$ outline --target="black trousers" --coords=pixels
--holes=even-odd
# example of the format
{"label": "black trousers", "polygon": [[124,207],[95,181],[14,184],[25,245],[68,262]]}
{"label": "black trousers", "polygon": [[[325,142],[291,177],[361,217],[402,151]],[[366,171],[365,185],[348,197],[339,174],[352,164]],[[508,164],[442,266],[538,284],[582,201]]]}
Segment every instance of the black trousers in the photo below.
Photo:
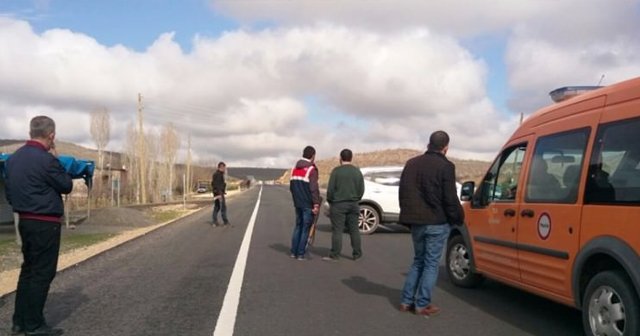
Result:
{"label": "black trousers", "polygon": [[218,213],[221,212],[221,216],[224,224],[226,224],[229,222],[227,216],[227,208],[226,204],[225,195],[220,198],[215,200],[214,203],[214,208],[212,218],[214,224],[218,222],[217,217],[218,219]]}
{"label": "black trousers", "polygon": [[29,331],[36,329],[46,323],[43,313],[44,307],[49,291],[50,285],[56,274],[60,246],[61,230],[61,224],[52,222],[28,219],[20,219],[19,228],[22,244],[23,261],[17,287],[13,320],[14,325],[19,326]]}

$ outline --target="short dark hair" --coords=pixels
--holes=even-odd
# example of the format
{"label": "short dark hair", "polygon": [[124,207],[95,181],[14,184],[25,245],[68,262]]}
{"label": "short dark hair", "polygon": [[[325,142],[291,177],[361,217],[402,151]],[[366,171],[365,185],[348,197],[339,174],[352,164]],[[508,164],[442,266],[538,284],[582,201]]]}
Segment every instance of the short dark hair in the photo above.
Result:
{"label": "short dark hair", "polygon": [[314,147],[310,146],[306,146],[303,151],[303,158],[309,159],[310,160],[316,153],[316,151]]}
{"label": "short dark hair", "polygon": [[32,118],[30,122],[30,137],[33,139],[40,139],[45,138],[51,134],[55,132],[55,122],[50,118],[46,116],[37,116]]}
{"label": "short dark hair", "polygon": [[441,151],[442,150],[447,146],[448,146],[449,142],[450,141],[449,136],[446,132],[440,130],[434,132],[430,135],[428,147],[429,150],[437,151]]}
{"label": "short dark hair", "polygon": [[343,149],[340,153],[340,159],[345,162],[351,162],[353,157],[353,154],[351,150],[349,149]]}
{"label": "short dark hair", "polygon": [[217,166],[219,168],[223,166],[227,166],[226,165],[224,162],[220,161]]}

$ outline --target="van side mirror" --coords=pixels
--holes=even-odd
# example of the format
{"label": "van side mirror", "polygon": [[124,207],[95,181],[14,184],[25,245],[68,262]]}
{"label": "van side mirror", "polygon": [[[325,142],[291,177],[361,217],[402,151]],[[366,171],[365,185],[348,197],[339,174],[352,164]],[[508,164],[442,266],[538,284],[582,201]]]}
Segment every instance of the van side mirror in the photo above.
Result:
{"label": "van side mirror", "polygon": [[475,191],[475,182],[471,181],[467,181],[462,184],[460,198],[461,201],[470,201],[472,198]]}

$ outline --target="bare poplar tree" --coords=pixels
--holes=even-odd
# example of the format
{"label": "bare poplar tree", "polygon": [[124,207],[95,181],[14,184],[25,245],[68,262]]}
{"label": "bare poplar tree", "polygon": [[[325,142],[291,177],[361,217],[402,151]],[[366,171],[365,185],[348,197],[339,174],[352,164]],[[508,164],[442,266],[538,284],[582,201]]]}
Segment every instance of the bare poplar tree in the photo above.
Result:
{"label": "bare poplar tree", "polygon": [[[104,148],[108,145],[110,138],[110,112],[104,107],[92,111],[90,116],[91,120],[90,129],[90,133],[93,140],[96,145],[98,152],[98,163],[97,168],[100,169],[101,173],[104,168]],[[99,193],[101,190],[102,184],[100,180],[97,184]]]}
{"label": "bare poplar tree", "polygon": [[139,162],[138,155],[138,147],[137,149],[138,137],[137,130],[133,123],[130,123],[127,127],[125,149],[127,160],[127,180],[128,194],[131,201],[135,200],[135,202],[139,204],[141,200],[140,198],[141,194],[140,189],[140,185],[138,177]]}
{"label": "bare poplar tree", "polygon": [[160,199],[159,182],[158,159],[159,152],[158,135],[155,131],[150,131],[145,133],[145,144],[146,152],[145,159],[147,164],[147,168],[145,173],[147,192],[147,194],[151,196],[152,202],[156,202]]}
{"label": "bare poplar tree", "polygon": [[172,123],[168,123],[163,128],[161,134],[161,149],[164,160],[165,169],[167,170],[168,180],[166,184],[166,188],[168,192],[168,195],[171,199],[173,195],[174,179],[174,168],[178,150],[180,146],[180,140],[179,135]]}

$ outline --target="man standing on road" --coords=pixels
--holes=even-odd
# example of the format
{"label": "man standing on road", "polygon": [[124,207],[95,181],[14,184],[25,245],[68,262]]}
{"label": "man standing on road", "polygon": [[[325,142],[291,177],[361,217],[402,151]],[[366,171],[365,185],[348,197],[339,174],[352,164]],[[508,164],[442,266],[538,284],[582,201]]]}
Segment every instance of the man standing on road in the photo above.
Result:
{"label": "man standing on road", "polygon": [[303,158],[299,160],[291,172],[290,185],[290,189],[295,207],[296,219],[295,227],[293,232],[291,250],[291,257],[300,260],[305,260],[306,246],[310,228],[313,222],[314,218],[319,212],[320,201],[320,197],[318,181],[318,170],[314,163],[316,151],[312,146],[306,146],[303,151]]}
{"label": "man standing on road", "polygon": [[226,226],[230,224],[227,217],[227,210],[225,197],[226,193],[226,184],[224,175],[226,170],[226,164],[223,162],[218,162],[217,168],[212,177],[212,190],[214,198],[214,206],[212,218],[212,226],[218,226],[218,213],[221,212],[221,216],[224,224]]}
{"label": "man standing on road", "polygon": [[364,193],[364,180],[360,169],[351,164],[353,156],[352,151],[348,149],[343,149],[340,153],[340,165],[332,170],[329,181],[327,192],[327,200],[330,205],[330,216],[332,227],[332,245],[330,255],[322,258],[326,261],[338,261],[342,250],[342,237],[345,225],[349,233],[351,241],[353,261],[359,259],[362,255],[360,234],[358,226],[359,212],[359,203]]}
{"label": "man standing on road", "polygon": [[456,193],[455,176],[455,165],[445,157],[449,144],[449,135],[443,131],[437,131],[431,134],[427,152],[407,161],[401,176],[399,191],[400,214],[399,223],[410,226],[414,249],[414,259],[405,281],[400,308],[402,312],[413,311],[418,315],[431,316],[440,313],[440,308],[432,303],[432,290],[437,280],[439,263],[443,249],[450,231],[450,224],[457,225],[462,223],[464,219],[464,214]]}
{"label": "man standing on road", "polygon": [[56,157],[55,144],[55,123],[50,117],[38,116],[30,120],[30,139],[6,161],[6,197],[14,212],[19,213],[19,229],[22,242],[23,261],[17,287],[12,332],[13,334],[40,335],[62,335],[64,330],[49,327],[44,319],[43,311],[51,283],[55,276],[59,253],[61,233],[61,218],[65,212],[61,195],[70,193],[73,186],[71,176],[67,174]]}

